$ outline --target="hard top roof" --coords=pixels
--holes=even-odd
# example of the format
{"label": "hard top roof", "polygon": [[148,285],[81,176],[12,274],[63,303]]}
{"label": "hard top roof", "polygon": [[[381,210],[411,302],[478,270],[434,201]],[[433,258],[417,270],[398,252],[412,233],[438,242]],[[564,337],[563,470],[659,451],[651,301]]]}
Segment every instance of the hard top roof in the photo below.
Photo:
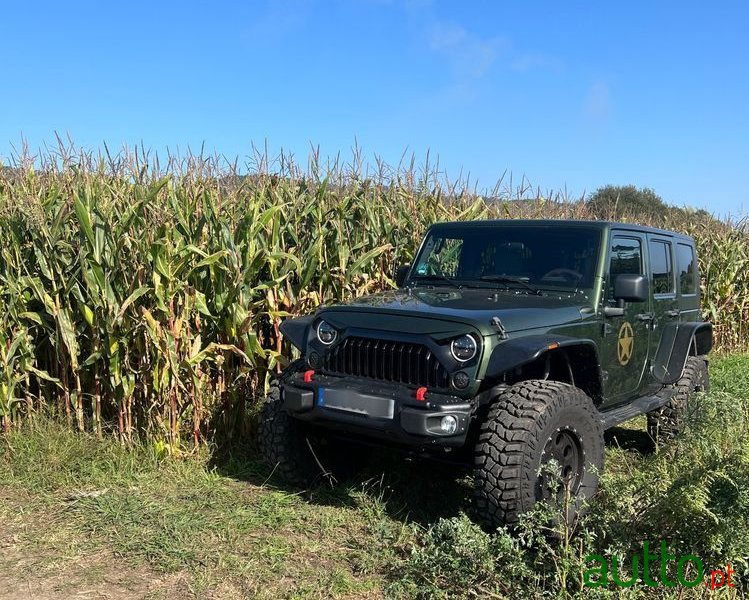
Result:
{"label": "hard top roof", "polygon": [[495,220],[448,221],[433,224],[430,229],[451,228],[461,228],[503,226],[551,226],[574,227],[583,227],[601,229],[621,229],[638,232],[655,234],[687,240],[693,243],[693,238],[685,234],[642,225],[609,221],[558,219],[497,219]]}

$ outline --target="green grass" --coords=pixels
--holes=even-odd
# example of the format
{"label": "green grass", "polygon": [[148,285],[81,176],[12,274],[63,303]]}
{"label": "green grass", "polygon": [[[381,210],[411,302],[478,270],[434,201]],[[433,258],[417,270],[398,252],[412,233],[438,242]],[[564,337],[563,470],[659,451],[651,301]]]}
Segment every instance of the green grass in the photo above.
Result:
{"label": "green grass", "polygon": [[[335,503],[330,506],[312,504],[304,496],[263,486],[260,477],[249,483],[208,467],[208,456],[197,456],[184,460],[157,460],[155,452],[141,446],[129,452],[116,443],[73,435],[50,423],[29,435],[15,435],[8,438],[0,475],[0,483],[10,497],[0,516],[10,522],[21,509],[33,524],[23,542],[31,545],[48,544],[46,527],[37,522],[48,515],[65,514],[63,519],[55,519],[49,528],[62,536],[52,539],[51,552],[53,556],[75,539],[77,551],[84,552],[103,547],[137,565],[145,565],[157,572],[171,573],[188,570],[193,587],[201,592],[229,579],[236,593],[272,597],[301,595],[326,598],[329,592],[337,596],[377,587],[376,577],[354,576],[349,563],[363,543],[359,536],[367,531],[366,512]],[[22,494],[13,499],[13,491]]]}
{"label": "green grass", "polygon": [[[208,450],[180,459],[165,457],[154,447],[139,444],[129,450],[115,441],[72,432],[54,422],[38,423],[33,429],[0,437],[0,581],[8,589],[29,577],[41,581],[54,580],[57,594],[92,588],[121,570],[116,589],[133,590],[136,597],[262,597],[271,598],[424,597],[574,597],[584,592],[579,583],[585,556],[594,551],[627,556],[645,540],[665,540],[676,554],[696,554],[713,566],[730,562],[739,575],[737,592],[746,591],[749,539],[749,355],[735,355],[712,361],[713,392],[702,398],[701,409],[689,430],[674,444],[656,452],[644,434],[642,419],[608,435],[607,464],[602,490],[586,521],[572,534],[553,544],[538,534],[542,516],[533,514],[519,534],[485,534],[467,519],[469,481],[445,467],[408,462],[383,454],[361,478],[332,490],[323,488],[301,493],[276,485],[247,449],[213,457]],[[666,590],[637,586],[627,591],[628,597],[703,597],[707,588]],[[594,597],[620,597],[620,589],[598,591]],[[143,581],[163,583],[144,587]]]}

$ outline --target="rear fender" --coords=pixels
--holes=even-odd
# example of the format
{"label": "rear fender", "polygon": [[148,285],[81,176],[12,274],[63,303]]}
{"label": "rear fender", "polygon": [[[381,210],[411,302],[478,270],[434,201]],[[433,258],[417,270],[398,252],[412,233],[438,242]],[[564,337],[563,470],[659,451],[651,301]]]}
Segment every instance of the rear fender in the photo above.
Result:
{"label": "rear fender", "polygon": [[682,374],[689,355],[703,355],[709,353],[713,345],[712,323],[706,322],[686,322],[684,323],[672,323],[663,328],[660,341],[651,370],[652,375],[657,382],[664,384],[672,384],[679,380]]}

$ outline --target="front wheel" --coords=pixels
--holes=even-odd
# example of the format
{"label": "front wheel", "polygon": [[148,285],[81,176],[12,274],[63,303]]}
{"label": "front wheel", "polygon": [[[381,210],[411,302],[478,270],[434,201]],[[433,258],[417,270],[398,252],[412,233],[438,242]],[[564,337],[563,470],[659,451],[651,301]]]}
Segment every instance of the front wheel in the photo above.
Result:
{"label": "front wheel", "polygon": [[586,502],[596,493],[604,456],[603,429],[592,401],[583,391],[569,384],[542,380],[531,380],[519,383],[501,392],[491,405],[486,420],[482,425],[475,451],[474,501],[478,519],[489,529],[517,523],[521,514],[531,509],[539,501],[563,502],[568,497],[564,516],[570,521],[584,511]]}
{"label": "front wheel", "polygon": [[260,415],[258,438],[259,449],[262,457],[273,470],[273,474],[290,484],[304,488],[311,487],[318,483],[326,483],[332,486],[338,481],[352,478],[361,472],[366,466],[369,456],[366,448],[327,436],[304,423],[290,416],[284,408],[281,388],[278,381],[273,381],[271,385]]}
{"label": "front wheel", "polygon": [[287,482],[304,488],[313,482],[320,472],[311,449],[311,445],[304,424],[292,418],[284,409],[280,385],[277,381],[272,381],[260,415],[258,437],[259,450],[266,463],[272,468],[274,473]]}

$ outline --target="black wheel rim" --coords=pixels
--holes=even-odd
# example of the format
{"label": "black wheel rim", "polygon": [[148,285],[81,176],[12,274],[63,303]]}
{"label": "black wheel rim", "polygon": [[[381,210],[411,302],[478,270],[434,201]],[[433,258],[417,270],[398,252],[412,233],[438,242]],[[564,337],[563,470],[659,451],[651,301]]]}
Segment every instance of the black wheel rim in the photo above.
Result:
{"label": "black wheel rim", "polygon": [[[571,499],[578,494],[584,473],[584,461],[585,455],[581,437],[574,428],[558,428],[548,438],[541,457],[539,473],[536,489],[537,500],[555,500],[559,502],[563,502],[568,492]],[[557,470],[550,468],[552,460],[556,461]]]}

